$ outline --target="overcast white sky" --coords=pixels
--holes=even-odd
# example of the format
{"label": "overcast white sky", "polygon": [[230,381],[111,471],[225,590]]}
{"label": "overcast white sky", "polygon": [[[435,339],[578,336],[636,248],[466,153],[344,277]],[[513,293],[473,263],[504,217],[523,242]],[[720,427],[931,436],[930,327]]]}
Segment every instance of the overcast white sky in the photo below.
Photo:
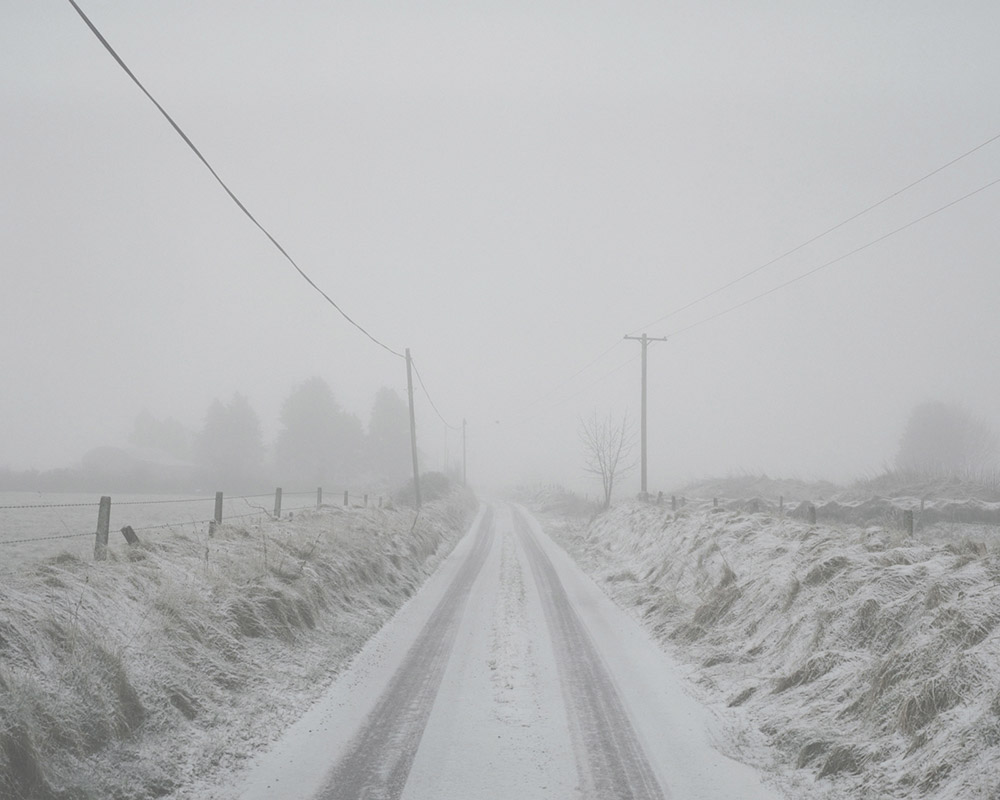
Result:
{"label": "overcast white sky", "polygon": [[[623,341],[580,375],[567,379],[630,332],[665,336],[841,255],[1000,176],[999,141],[848,226],[684,313],[646,325],[813,236],[1000,132],[1000,6],[995,2],[350,3],[325,1],[80,0],[95,23],[255,214],[344,309],[394,349],[411,348],[439,408],[452,421],[469,420],[470,475],[486,482],[581,479],[578,420],[592,411],[639,414],[639,345]],[[198,427],[210,400],[244,391],[273,437],[281,401],[293,384],[318,373],[363,421],[379,385],[405,390],[404,364],[368,342],[312,291],[239,211],[63,0],[5,0],[0,15],[0,240],[2,244],[0,466],[42,468],[72,463],[94,445],[123,443],[140,408]],[[650,489],[686,478],[741,470],[842,479],[877,470],[892,458],[908,410],[923,399],[955,400],[1000,428],[999,185],[789,287],[650,348]],[[445,429],[422,400],[418,420],[428,468],[441,466]]]}

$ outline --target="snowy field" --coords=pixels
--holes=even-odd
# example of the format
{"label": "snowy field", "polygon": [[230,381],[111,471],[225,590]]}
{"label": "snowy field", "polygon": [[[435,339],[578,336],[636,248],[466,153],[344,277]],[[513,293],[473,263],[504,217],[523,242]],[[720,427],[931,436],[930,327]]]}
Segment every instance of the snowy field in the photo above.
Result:
{"label": "snowy field", "polygon": [[[817,798],[994,798],[1000,795],[1000,553],[995,525],[930,522],[908,537],[893,514],[863,525],[821,521],[816,525],[776,513],[776,508],[742,502],[715,509],[710,499],[677,509],[627,503],[589,520],[548,513],[545,526],[598,582],[683,664],[699,698],[731,718],[740,756],[784,777],[790,796]],[[969,507],[968,498],[960,498],[952,507]]]}

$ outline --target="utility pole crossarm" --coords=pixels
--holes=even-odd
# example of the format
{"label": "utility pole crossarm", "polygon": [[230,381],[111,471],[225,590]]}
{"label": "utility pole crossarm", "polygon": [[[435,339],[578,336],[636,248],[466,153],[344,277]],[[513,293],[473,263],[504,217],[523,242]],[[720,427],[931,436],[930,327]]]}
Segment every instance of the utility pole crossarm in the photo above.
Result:
{"label": "utility pole crossarm", "polygon": [[625,335],[623,339],[641,341],[642,372],[641,383],[641,494],[644,500],[647,495],[647,383],[647,347],[650,342],[659,341],[667,341],[667,337],[649,337],[644,333],[640,337]]}
{"label": "utility pole crossarm", "polygon": [[630,340],[652,342],[664,342],[668,341],[668,337],[650,337],[645,335],[641,336],[637,336],[625,335],[623,338],[626,340]]}

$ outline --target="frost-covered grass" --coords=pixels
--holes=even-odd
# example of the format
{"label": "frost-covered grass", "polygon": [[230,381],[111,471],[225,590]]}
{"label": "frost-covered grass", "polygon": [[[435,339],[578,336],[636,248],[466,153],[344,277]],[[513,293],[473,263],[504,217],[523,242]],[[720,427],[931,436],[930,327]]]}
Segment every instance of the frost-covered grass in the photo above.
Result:
{"label": "frost-covered grass", "polygon": [[905,496],[932,498],[946,498],[953,501],[978,500],[985,501],[1000,501],[1000,472],[993,470],[977,470],[925,472],[910,470],[887,470],[880,474],[857,481],[845,491],[845,497],[853,496],[863,498],[879,495],[892,497]]}
{"label": "frost-covered grass", "polygon": [[414,524],[413,511],[329,508],[301,513],[291,520],[220,528],[214,535],[174,532],[113,553],[110,561],[96,564],[67,554],[28,567],[0,584],[0,798],[42,800],[191,796],[192,781],[233,769],[304,709],[366,640],[420,585],[461,536],[476,504],[470,494],[458,493],[425,507]]}
{"label": "frost-covered grass", "polygon": [[912,540],[894,526],[817,526],[772,514],[687,507],[676,514],[654,506],[629,503],[587,523],[552,520],[552,531],[618,602],[632,609],[671,652],[689,665],[703,695],[766,736],[776,757],[771,765],[810,796],[873,798],[996,798],[1000,794],[1000,551],[994,550],[995,530],[973,525],[926,529]]}
{"label": "frost-covered grass", "polygon": [[689,483],[679,489],[673,490],[668,494],[698,498],[719,498],[749,500],[757,498],[767,499],[775,502],[783,496],[786,502],[807,500],[813,501],[834,496],[842,490],[838,485],[824,481],[808,481],[792,478],[771,478],[764,474],[743,473],[724,477],[706,478]]}

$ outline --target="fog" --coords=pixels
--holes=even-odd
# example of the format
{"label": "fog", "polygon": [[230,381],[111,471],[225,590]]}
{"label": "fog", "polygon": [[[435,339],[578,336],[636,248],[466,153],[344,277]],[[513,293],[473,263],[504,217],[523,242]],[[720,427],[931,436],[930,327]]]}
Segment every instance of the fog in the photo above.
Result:
{"label": "fog", "polygon": [[[468,419],[469,477],[480,485],[545,479],[585,487],[578,424],[591,412],[639,415],[639,346],[626,333],[670,338],[649,348],[649,480],[652,491],[692,477],[744,470],[839,480],[877,471],[892,460],[909,409],[927,399],[957,403],[999,428],[1000,186],[992,187],[784,288],[711,320],[707,318],[842,256],[1000,177],[1000,142],[992,143],[831,234],[681,313],[662,317],[784,253],[1000,133],[1000,7],[995,3],[608,3],[381,4],[299,1],[276,4],[150,0],[140,4],[91,0],[80,5],[250,209],[319,285],[353,318],[393,349],[410,348],[435,405],[452,425]],[[0,11],[0,240],[3,244],[0,468],[47,468],[74,463],[91,447],[123,444],[140,410],[199,428],[211,400],[244,392],[273,440],[282,401],[294,385],[318,374],[344,406],[365,421],[379,386],[407,390],[404,363],[367,340],[309,287],[239,210],[64,1],[13,0]],[[418,431],[426,469],[459,457],[462,445],[418,392]]]}

